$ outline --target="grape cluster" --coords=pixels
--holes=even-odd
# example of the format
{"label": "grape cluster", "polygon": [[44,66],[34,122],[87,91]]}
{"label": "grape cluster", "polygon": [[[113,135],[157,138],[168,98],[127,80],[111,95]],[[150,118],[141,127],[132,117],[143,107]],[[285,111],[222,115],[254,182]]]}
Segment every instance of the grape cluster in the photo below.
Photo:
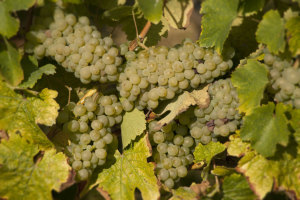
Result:
{"label": "grape cluster", "polygon": [[287,60],[283,60],[278,57],[273,55],[266,49],[264,59],[264,63],[268,65],[270,71],[271,83],[271,87],[268,88],[270,92],[275,94],[275,100],[279,102],[283,102],[287,104],[290,104],[299,109],[300,107],[300,68],[293,67],[292,62],[288,62]]}
{"label": "grape cluster", "polygon": [[237,93],[231,82],[229,78],[224,80],[219,80],[213,83],[209,87],[208,92],[211,98],[211,101],[208,107],[204,109],[198,107],[194,108],[194,114],[198,119],[190,125],[190,133],[193,138],[195,138],[196,142],[197,143],[201,142],[202,144],[206,144],[213,140],[218,136],[226,137],[231,133],[236,131],[242,116],[239,114],[237,109],[239,104],[238,99]]}
{"label": "grape cluster", "polygon": [[206,49],[201,47],[187,39],[182,43],[184,44],[177,48],[168,48],[164,46],[154,47],[136,53],[132,51],[126,51],[125,47],[121,46],[121,53],[124,54],[127,61],[126,67],[119,77],[119,84],[117,88],[119,91],[121,97],[126,98],[123,102],[123,106],[126,111],[130,111],[134,106],[140,109],[148,108],[149,109],[154,109],[158,106],[159,100],[173,99],[175,95],[189,89],[196,88],[201,84],[213,82],[215,78],[225,74],[233,65],[231,59],[225,60],[216,52],[211,49]]}
{"label": "grape cluster", "polygon": [[107,155],[107,145],[111,144],[113,140],[113,136],[110,129],[116,124],[121,123],[123,109],[121,104],[115,95],[105,96],[100,96],[94,95],[94,96],[86,98],[84,104],[78,104],[70,103],[60,114],[57,120],[61,123],[64,123],[63,128],[64,131],[70,134],[71,143],[67,148],[72,168],[77,171],[77,176],[78,180],[86,180],[97,166],[101,166],[105,164]]}
{"label": "grape cluster", "polygon": [[[176,182],[178,182],[180,178],[184,177],[188,174],[187,166],[193,163],[194,158],[192,154],[192,150],[194,149],[194,139],[190,136],[189,131],[187,124],[181,124],[181,118],[173,121],[157,132],[156,127],[157,121],[153,121],[149,123],[149,131],[153,145],[155,146],[155,160],[157,164],[157,173],[161,181],[169,188],[173,188]],[[188,120],[184,119],[184,123]]]}
{"label": "grape cluster", "polygon": [[101,38],[101,33],[97,30],[95,26],[90,25],[90,21],[86,16],[82,16],[77,19],[73,14],[64,14],[63,10],[56,8],[54,11],[54,22],[49,23],[48,19],[44,25],[48,24],[47,29],[36,31],[30,31],[26,38],[34,45],[29,45],[29,47],[34,46],[33,52],[36,57],[40,59],[46,56],[51,56],[69,72],[74,72],[76,77],[80,78],[81,82],[86,84],[92,81],[99,81],[102,83],[118,81],[119,72],[119,68],[122,63],[122,58],[120,57],[118,48],[114,47],[112,38],[108,37]]}

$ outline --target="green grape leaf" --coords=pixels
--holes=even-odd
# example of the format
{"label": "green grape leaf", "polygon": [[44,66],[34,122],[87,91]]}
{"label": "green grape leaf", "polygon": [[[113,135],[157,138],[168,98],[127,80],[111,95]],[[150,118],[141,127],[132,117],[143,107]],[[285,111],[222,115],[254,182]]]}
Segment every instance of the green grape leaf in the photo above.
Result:
{"label": "green grape leaf", "polygon": [[36,97],[30,97],[26,98],[16,93],[8,87],[6,86],[4,82],[0,82],[0,113],[2,113],[0,116],[0,130],[6,130],[9,134],[17,132],[20,132],[23,137],[28,140],[40,145],[41,149],[45,149],[53,146],[52,144],[36,123],[44,124],[49,126],[54,124],[58,113],[59,106],[53,98],[57,97],[57,92],[46,88]]}
{"label": "green grape leaf", "polygon": [[242,173],[246,176],[248,181],[251,188],[257,196],[261,199],[263,199],[267,193],[271,191],[274,183],[274,179],[278,176],[278,170],[279,172],[278,164],[276,161],[272,161],[268,160],[262,156],[261,155],[257,155],[253,152],[250,152],[244,156],[239,162],[238,165],[237,170]]}
{"label": "green grape leaf", "polygon": [[271,52],[276,54],[279,52],[283,52],[285,48],[284,31],[284,22],[280,15],[278,11],[270,10],[263,17],[262,21],[259,23],[258,28],[256,33],[256,37],[257,41],[261,43],[266,44],[268,48]]}
{"label": "green grape leaf", "polygon": [[296,56],[300,54],[300,16],[296,17],[295,17],[287,21],[286,25],[288,41],[290,51],[292,52],[294,56]]}
{"label": "green grape leaf", "polygon": [[247,64],[243,65],[238,68],[233,72],[231,80],[233,84],[237,89],[239,100],[239,111],[247,114],[251,113],[253,109],[260,105],[260,102],[263,97],[264,91],[268,83],[268,71],[266,66],[257,61],[253,59],[248,59]]}
{"label": "green grape leaf", "polygon": [[164,17],[168,22],[170,26],[176,29],[180,29],[187,28],[190,23],[190,18],[194,8],[193,1],[191,0],[170,0],[166,2],[164,6]]}
{"label": "green grape leaf", "polygon": [[176,189],[172,189],[172,192],[173,196],[168,200],[193,200],[197,199],[197,194],[189,187],[180,187]]}
{"label": "green grape leaf", "polygon": [[211,170],[211,172],[213,175],[220,176],[227,176],[233,173],[234,171],[235,173],[235,169],[234,168],[230,168],[223,166],[215,166],[213,170]]}
{"label": "green grape leaf", "polygon": [[221,200],[254,200],[258,198],[256,196],[250,188],[246,179],[244,176],[235,173],[227,177],[225,177],[222,187],[224,195],[223,199]]}
{"label": "green grape leaf", "polygon": [[218,154],[224,151],[225,150],[225,146],[219,142],[211,142],[206,145],[202,145],[200,142],[198,145],[195,149],[194,153],[194,163],[198,163],[203,161],[207,163],[207,165],[209,165],[213,157]]}
{"label": "green grape leaf", "polygon": [[294,136],[296,141],[300,146],[300,109],[295,109],[291,111],[291,119],[290,121],[291,125],[295,131]]}
{"label": "green grape leaf", "polygon": [[[5,41],[7,48],[7,50],[0,51],[0,73],[3,78],[10,84],[14,86],[18,85],[23,79],[24,77],[20,62],[21,62],[21,56],[17,50],[6,40]],[[1,14],[1,9],[0,12]]]}
{"label": "green grape leaf", "polygon": [[281,103],[276,105],[275,107],[274,103],[270,103],[259,107],[253,110],[253,113],[249,115],[244,117],[244,122],[240,132],[241,138],[245,141],[251,141],[251,146],[259,153],[266,157],[273,156],[276,150],[276,145],[279,144],[285,146],[288,144],[289,136],[290,132],[288,128],[288,122],[285,116],[285,111],[288,109]]}
{"label": "green grape leaf", "polygon": [[178,98],[174,100],[165,107],[162,112],[159,113],[160,116],[167,112],[167,110],[171,112],[166,116],[157,122],[157,127],[156,127],[158,130],[166,124],[167,124],[173,120],[176,116],[183,112],[187,110],[190,106],[197,105],[201,108],[205,108],[209,106],[210,100],[210,99],[209,95],[207,91],[208,89],[208,84],[207,86],[200,90],[194,90],[193,92],[189,92],[185,91],[184,93],[178,96]]}
{"label": "green grape leaf", "polygon": [[140,191],[144,200],[149,200],[158,199],[160,195],[159,192],[159,188],[157,184],[157,180],[154,174],[154,163],[147,163],[147,159],[151,154],[150,145],[146,134],[145,136],[140,137],[138,141],[133,144],[133,147],[128,148],[124,150],[122,156],[118,150],[116,150],[115,155],[116,162],[109,168],[103,170],[98,176],[97,180],[95,184],[99,184],[98,188],[108,193],[112,200],[134,200],[134,192],[137,187]]}
{"label": "green grape leaf", "polygon": [[153,23],[157,24],[160,20],[162,15],[163,8],[162,10],[163,5],[163,1],[161,0],[154,0],[156,1],[150,0],[137,0],[139,6],[144,15],[145,18]]}
{"label": "green grape leaf", "polygon": [[277,180],[277,184],[280,188],[284,188],[286,191],[290,191],[295,192],[298,200],[300,197],[300,178],[299,180],[300,174],[300,158],[299,156],[295,158],[288,154],[284,154],[283,159],[282,159],[278,162],[280,171]]}
{"label": "green grape leaf", "polygon": [[215,47],[216,51],[221,54],[223,47],[223,45],[230,31],[232,23],[237,16],[238,10],[239,1],[237,0],[226,1],[222,0],[207,0],[202,3],[202,7],[199,14],[203,14],[202,21],[202,29],[199,41],[202,47]]}
{"label": "green grape leaf", "polygon": [[31,74],[28,78],[28,79],[23,82],[19,85],[22,88],[33,88],[35,84],[36,84],[38,80],[42,78],[43,74],[48,75],[56,74],[54,73],[56,72],[55,69],[56,67],[54,65],[50,64],[47,64],[39,68],[35,71],[31,73]]}
{"label": "green grape leaf", "polygon": [[2,20],[0,24],[0,34],[9,38],[16,34],[19,28],[19,20],[11,16],[10,12],[14,12],[18,10],[24,10],[29,8],[34,5],[34,3],[37,1],[33,0],[7,0],[5,1],[1,1],[0,4],[0,19]]}
{"label": "green grape leaf", "polygon": [[34,158],[39,152],[38,146],[29,142],[23,137],[18,134],[12,133],[8,141],[2,140],[0,144],[0,197],[15,200],[23,199],[24,200],[37,199],[52,200],[52,190],[59,190],[62,183],[66,182],[70,171],[70,166],[68,165],[66,156],[62,153],[56,153],[54,149],[45,151],[41,159],[36,161]]}
{"label": "green grape leaf", "polygon": [[125,17],[132,16],[132,7],[130,6],[120,6],[113,8],[109,10],[106,10],[103,14],[104,17],[109,18],[109,19],[114,21],[118,21]]}
{"label": "green grape leaf", "polygon": [[122,141],[123,149],[127,147],[131,142],[131,141],[135,140],[135,138],[143,133],[146,129],[146,121],[144,112],[139,110],[135,108],[134,110],[130,112],[126,112],[123,118],[123,123],[122,121],[121,127]]}
{"label": "green grape leaf", "polygon": [[264,6],[265,2],[265,0],[245,0],[243,3],[243,13],[247,16],[249,16],[257,13],[257,12],[262,10]]}
{"label": "green grape leaf", "polygon": [[84,2],[81,0],[63,0],[64,3],[69,3],[76,4],[80,4]]}
{"label": "green grape leaf", "polygon": [[5,0],[4,2],[6,6],[6,8],[10,11],[26,10],[31,7],[35,4],[36,0]]}
{"label": "green grape leaf", "polygon": [[230,135],[229,138],[230,141],[227,144],[227,151],[228,155],[237,157],[241,157],[242,156],[246,153],[250,151],[250,144],[242,141],[239,134],[233,134],[235,135]]}

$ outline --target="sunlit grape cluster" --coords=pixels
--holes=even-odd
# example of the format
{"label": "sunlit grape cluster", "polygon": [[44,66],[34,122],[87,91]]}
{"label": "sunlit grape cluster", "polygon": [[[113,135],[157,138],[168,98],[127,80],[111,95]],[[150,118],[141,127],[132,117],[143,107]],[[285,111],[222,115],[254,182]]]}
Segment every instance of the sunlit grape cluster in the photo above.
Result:
{"label": "sunlit grape cluster", "polygon": [[300,70],[299,66],[293,66],[293,62],[290,62],[286,60],[282,60],[280,57],[273,55],[266,49],[265,50],[264,62],[269,68],[271,80],[271,87],[268,88],[270,92],[275,94],[275,100],[279,102],[284,102],[284,103],[293,105],[296,108],[300,108]]}
{"label": "sunlit grape cluster", "polygon": [[98,97],[98,94],[91,97],[87,97],[84,102],[84,104],[78,104],[70,103],[60,114],[57,120],[61,123],[64,123],[63,128],[64,132],[68,133],[72,142],[67,148],[68,152],[67,152],[70,157],[70,162],[73,169],[76,170],[78,180],[86,180],[97,166],[101,166],[105,164],[107,155],[107,146],[113,142],[113,136],[110,129],[116,124],[121,123],[123,109],[121,104],[115,95],[103,96]]}
{"label": "sunlit grape cluster", "polygon": [[196,88],[200,85],[206,83],[211,83],[215,78],[225,74],[233,65],[230,59],[224,60],[215,50],[203,48],[187,39],[178,48],[168,48],[164,46],[154,47],[136,53],[132,51],[126,51],[126,48],[121,46],[121,51],[125,56],[127,60],[127,64],[125,70],[120,75],[118,88],[121,97],[126,98],[123,102],[124,109],[128,111],[132,109],[135,105],[138,109],[155,109],[158,105],[160,100],[174,99],[175,95],[189,89]]}
{"label": "sunlit grape cluster", "polygon": [[119,68],[122,63],[122,58],[120,57],[118,48],[114,47],[112,38],[108,37],[101,38],[101,34],[94,25],[90,25],[90,20],[85,15],[78,18],[72,14],[65,14],[63,10],[55,7],[53,18],[53,22],[49,23],[49,18],[46,18],[48,26],[43,29],[38,29],[38,31],[33,30],[27,34],[27,38],[31,44],[28,49],[33,48],[33,52],[36,57],[40,59],[47,55],[54,59],[69,72],[74,72],[76,77],[80,78],[81,82],[86,84],[92,81],[98,81],[102,83],[110,82],[114,82],[118,80],[119,72]]}

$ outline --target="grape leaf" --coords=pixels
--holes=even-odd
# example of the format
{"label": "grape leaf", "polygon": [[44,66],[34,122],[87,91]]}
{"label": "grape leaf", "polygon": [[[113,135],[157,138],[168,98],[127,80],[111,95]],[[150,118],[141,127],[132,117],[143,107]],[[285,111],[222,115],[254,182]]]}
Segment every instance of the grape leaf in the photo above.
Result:
{"label": "grape leaf", "polygon": [[291,125],[295,131],[294,136],[296,141],[300,146],[300,109],[295,109],[291,111],[291,119],[290,121]]}
{"label": "grape leaf", "polygon": [[263,97],[264,90],[268,82],[268,72],[266,66],[257,61],[252,59],[248,59],[246,64],[238,68],[233,72],[231,80],[233,84],[237,89],[239,100],[239,111],[247,114],[251,113],[254,108],[260,105],[260,102]]}
{"label": "grape leaf", "polygon": [[235,19],[238,13],[238,7],[239,1],[237,0],[226,1],[222,0],[207,0],[202,3],[202,7],[199,14],[203,14],[202,21],[202,27],[201,25],[202,30],[199,41],[202,47],[215,47],[216,51],[221,54],[223,47],[223,45],[230,31],[233,20]]}
{"label": "grape leaf", "polygon": [[227,176],[233,173],[234,171],[235,173],[235,169],[234,168],[230,168],[223,166],[215,166],[213,170],[211,170],[211,174],[218,176]]}
{"label": "grape leaf", "polygon": [[0,197],[14,200],[25,199],[23,200],[38,199],[52,200],[51,189],[59,190],[62,183],[66,182],[67,180],[70,169],[65,156],[63,153],[56,153],[54,149],[49,150],[45,152],[41,160],[34,161],[34,158],[39,152],[38,146],[29,142],[23,137],[18,134],[12,133],[8,141],[2,139],[0,146]]}
{"label": "grape leaf", "polygon": [[238,165],[237,170],[242,173],[246,176],[248,181],[251,188],[257,196],[261,199],[263,199],[267,193],[271,191],[274,183],[274,179],[278,176],[278,163],[275,161],[270,161],[260,155],[256,155],[255,152],[250,152],[244,156],[239,162]]}
{"label": "grape leaf", "polygon": [[190,23],[190,18],[194,8],[193,1],[191,0],[168,0],[164,6],[164,16],[165,18],[168,22],[170,26],[176,29],[178,29],[187,28]]}
{"label": "grape leaf", "polygon": [[122,141],[123,149],[127,147],[131,142],[131,141],[135,140],[135,138],[143,133],[146,129],[146,121],[144,112],[139,110],[135,108],[134,110],[130,112],[126,112],[123,118],[123,123],[122,121],[121,127]]}
{"label": "grape leaf", "polygon": [[52,144],[41,130],[36,123],[44,124],[49,126],[54,124],[56,118],[58,114],[59,105],[52,99],[57,96],[57,92],[52,90],[45,89],[40,93],[38,97],[30,97],[26,99],[22,96],[16,93],[5,85],[5,83],[1,81],[0,84],[0,113],[2,113],[0,116],[0,130],[6,130],[10,134],[16,132],[20,132],[23,137],[28,140],[40,145],[42,149],[52,147]]}
{"label": "grape leaf", "polygon": [[288,154],[284,154],[283,159],[282,159],[278,162],[280,171],[277,179],[278,183],[277,182],[278,186],[282,189],[283,188],[288,191],[294,191],[296,195],[298,200],[300,197],[300,178],[299,180],[300,174],[300,157],[293,158],[292,156]]}
{"label": "grape leaf", "polygon": [[4,1],[0,1],[0,17],[1,21],[0,26],[0,34],[9,38],[16,34],[19,28],[19,20],[11,16],[10,12],[16,11],[19,10],[24,10],[29,8],[34,5],[34,3],[37,1],[33,0],[8,0]]}
{"label": "grape leaf", "polygon": [[137,0],[138,4],[146,19],[147,19],[153,23],[157,24],[160,21],[162,14],[163,1],[161,0],[154,0],[156,1],[150,0]]}
{"label": "grape leaf", "polygon": [[210,99],[209,95],[207,91],[208,89],[208,84],[207,86],[200,90],[193,90],[195,91],[188,93],[190,92],[185,91],[183,94],[179,95],[177,99],[176,99],[171,103],[169,103],[159,115],[162,115],[168,111],[170,111],[170,113],[166,116],[157,122],[157,127],[155,128],[159,129],[166,124],[167,124],[173,120],[176,116],[185,111],[191,106],[193,105],[197,105],[201,108],[205,108],[209,106]]}
{"label": "grape leaf", "polygon": [[[14,86],[18,85],[23,79],[24,78],[23,71],[20,64],[21,58],[21,56],[17,50],[6,40],[4,40],[8,49],[0,52],[0,73],[3,78],[10,84]],[[0,12],[1,14],[1,9]],[[1,20],[1,15],[0,18]]]}
{"label": "grape leaf", "polygon": [[253,199],[254,200],[257,198],[250,188],[247,181],[245,177],[239,174],[233,174],[225,178],[222,187],[224,195],[223,200],[249,200]]}
{"label": "grape leaf", "polygon": [[168,200],[193,200],[197,199],[197,195],[191,188],[187,187],[180,187],[176,189],[172,189],[172,192],[173,196]]}
{"label": "grape leaf", "polygon": [[227,151],[228,155],[232,156],[239,157],[243,156],[245,153],[249,152],[250,148],[250,144],[242,141],[239,134],[233,134],[235,135],[230,135],[229,138],[230,141],[227,144]]}
{"label": "grape leaf", "polygon": [[118,21],[125,17],[133,15],[132,14],[132,7],[130,6],[120,6],[113,8],[104,12],[103,15],[104,17],[109,18],[109,19],[114,21]]}
{"label": "grape leaf", "polygon": [[273,156],[276,150],[276,145],[279,144],[285,146],[288,144],[289,136],[290,132],[288,128],[288,122],[286,118],[284,112],[288,109],[281,103],[276,105],[275,107],[274,103],[270,103],[257,108],[253,110],[253,113],[249,115],[244,117],[244,122],[240,132],[241,138],[245,141],[251,141],[251,146],[259,153],[266,157]]}
{"label": "grape leaf", "polygon": [[129,200],[134,200],[134,192],[137,187],[140,191],[144,200],[158,199],[160,195],[159,192],[159,188],[157,184],[157,180],[154,174],[154,163],[147,163],[147,157],[151,156],[151,150],[149,149],[150,145],[148,140],[147,135],[143,135],[138,141],[133,144],[133,147],[124,150],[122,156],[117,149],[115,153],[116,162],[109,168],[104,170],[98,174],[98,178],[95,184],[99,184],[98,188],[104,191],[108,192],[112,200],[124,199]]}
{"label": "grape leaf", "polygon": [[206,145],[202,145],[200,142],[198,145],[195,149],[194,153],[194,163],[198,163],[203,161],[207,163],[207,165],[209,165],[213,157],[218,154],[224,151],[225,150],[225,146],[219,142],[211,142]]}
{"label": "grape leaf", "polygon": [[47,75],[51,75],[55,73],[55,66],[51,64],[47,64],[39,68],[35,71],[31,73],[31,74],[28,78],[28,79],[23,82],[19,85],[22,88],[32,88],[36,84],[38,80],[42,78],[43,74]]}
{"label": "grape leaf", "polygon": [[81,0],[63,0],[64,3],[68,3],[79,4],[84,2]]}
{"label": "grape leaf", "polygon": [[243,3],[243,13],[247,16],[249,16],[257,13],[257,12],[262,10],[264,6],[265,2],[265,0],[245,0]]}
{"label": "grape leaf", "polygon": [[287,33],[288,40],[289,46],[290,51],[292,52],[294,56],[296,56],[300,54],[300,16],[296,17],[295,17],[287,21],[286,25]]}
{"label": "grape leaf", "polygon": [[256,38],[258,42],[262,43],[267,45],[268,49],[272,52],[276,54],[279,52],[283,52],[285,48],[284,31],[284,23],[283,18],[282,20],[278,11],[271,10],[264,14],[263,18],[259,24],[258,27],[256,34]]}

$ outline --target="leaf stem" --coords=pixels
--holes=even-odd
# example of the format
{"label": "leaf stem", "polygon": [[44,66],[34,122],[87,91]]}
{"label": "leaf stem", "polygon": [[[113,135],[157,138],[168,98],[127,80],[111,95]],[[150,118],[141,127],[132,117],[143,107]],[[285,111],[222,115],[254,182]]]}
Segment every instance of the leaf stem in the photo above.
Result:
{"label": "leaf stem", "polygon": [[[147,21],[147,22],[139,35],[137,35],[137,38],[135,40],[131,41],[129,46],[129,50],[132,51],[138,46],[140,46],[144,48],[144,49],[148,49],[147,48],[144,44],[140,43],[143,41],[151,26],[151,22],[149,21]],[[134,20],[136,31],[138,31],[137,28],[136,22],[134,17],[133,20],[134,18]]]}

